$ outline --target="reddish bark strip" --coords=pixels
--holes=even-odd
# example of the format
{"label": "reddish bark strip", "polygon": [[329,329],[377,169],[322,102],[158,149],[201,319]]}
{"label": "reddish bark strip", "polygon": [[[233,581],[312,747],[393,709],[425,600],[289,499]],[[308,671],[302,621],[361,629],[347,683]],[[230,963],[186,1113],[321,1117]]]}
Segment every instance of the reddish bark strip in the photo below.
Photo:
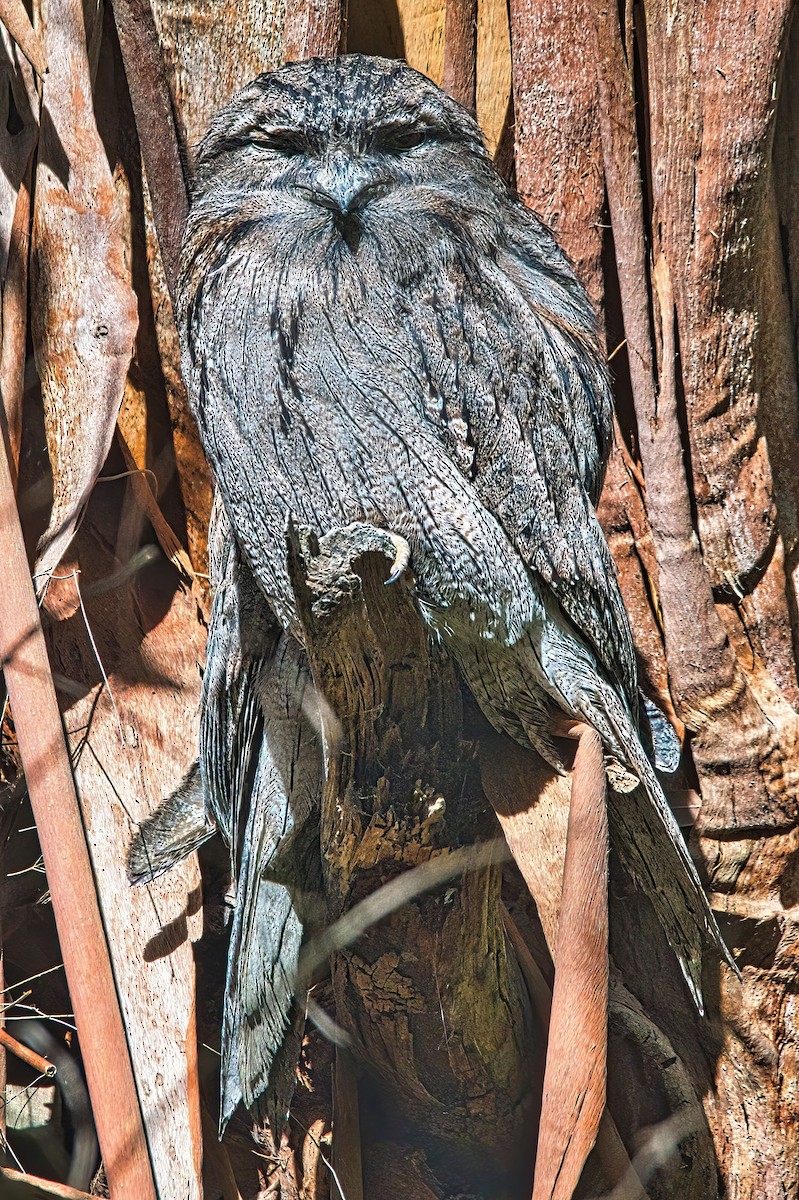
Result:
{"label": "reddish bark strip", "polygon": [[601,740],[594,729],[583,725],[573,729],[579,738],[575,757],[555,963],[556,968],[533,1193],[533,1200],[570,1200],[595,1141],[606,1100],[608,962],[608,835],[605,773]]}
{"label": "reddish bark strip", "polygon": [[15,723],[18,745],[41,845],[66,974],[80,1039],[97,1132],[113,1200],[155,1200],[155,1193],[124,1030],[97,901],[93,877],[45,644],[18,518],[6,451],[0,438],[0,527],[4,532],[4,585],[0,591],[0,655]]}
{"label": "reddish bark strip", "polygon": [[149,0],[113,0],[113,11],[136,122],[136,126],[149,187],[154,220],[169,290],[173,294],[179,266],[180,248],[188,209],[187,191],[179,153],[176,127],[161,49]]}
{"label": "reddish bark strip", "polygon": [[567,5],[560,0],[510,0],[514,103],[516,180],[520,196],[551,226],[574,262],[577,272],[596,304],[601,296],[600,262],[602,245],[601,223],[604,198],[599,138],[596,115],[596,76],[591,1],[579,0]]}
{"label": "reddish bark strip", "polygon": [[[7,1168],[0,1167],[0,1184],[6,1183],[11,1190],[11,1195],[15,1198],[30,1195],[31,1200],[36,1200],[43,1195],[52,1196],[62,1200],[95,1200],[88,1194],[78,1189]],[[3,1195],[7,1194],[4,1189]]]}
{"label": "reddish bark strip", "polygon": [[447,0],[445,20],[443,76],[441,86],[456,100],[473,113],[476,105],[476,47],[477,25],[477,0]]}
{"label": "reddish bark strip", "polygon": [[27,332],[28,270],[29,262],[31,190],[31,160],[17,194],[10,234],[7,270],[2,296],[2,343],[0,347],[0,392],[9,442],[12,475],[16,481],[22,435],[26,340]]}
{"label": "reddish bark strip", "polygon": [[341,0],[302,0],[288,5],[284,38],[284,60],[288,62],[299,61],[313,56],[332,57],[338,53],[341,39],[343,13]]}

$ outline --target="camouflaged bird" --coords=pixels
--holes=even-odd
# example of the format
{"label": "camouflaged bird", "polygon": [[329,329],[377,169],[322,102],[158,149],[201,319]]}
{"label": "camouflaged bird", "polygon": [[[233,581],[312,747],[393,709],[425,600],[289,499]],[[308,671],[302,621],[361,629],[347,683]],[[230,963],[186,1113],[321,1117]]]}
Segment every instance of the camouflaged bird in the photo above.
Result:
{"label": "camouflaged bird", "polygon": [[[643,787],[610,798],[616,849],[650,898],[699,1005],[702,947],[713,942],[726,954],[697,874],[647,754],[631,634],[611,557],[594,511],[612,438],[612,402],[590,302],[550,232],[497,176],[473,117],[427,79],[399,62],[353,55],[293,64],[257,78],[215,117],[199,150],[178,295],[184,372],[204,445],[237,546],[283,632],[302,640],[288,573],[285,530],[289,521],[322,533],[356,522],[372,524],[407,548],[420,613],[447,649],[491,724],[563,770],[552,722],[563,715],[588,722],[600,732],[615,782]],[[237,856],[254,854],[252,821],[243,839],[230,815],[239,802],[227,779],[222,807],[212,798],[220,780],[206,736],[201,766],[206,800]],[[245,886],[237,903],[252,903]],[[242,1076],[241,1095],[254,1091]]]}

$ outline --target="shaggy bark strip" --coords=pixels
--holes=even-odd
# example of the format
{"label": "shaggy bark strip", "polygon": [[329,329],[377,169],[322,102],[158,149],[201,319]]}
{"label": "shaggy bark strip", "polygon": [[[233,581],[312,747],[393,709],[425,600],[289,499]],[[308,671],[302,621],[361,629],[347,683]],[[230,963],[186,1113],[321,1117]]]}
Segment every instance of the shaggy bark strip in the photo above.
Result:
{"label": "shaggy bark strip", "polygon": [[0,284],[2,288],[2,343],[0,349],[0,389],[11,453],[11,472],[16,479],[22,432],[22,409],[27,328],[27,304],[32,156],[38,133],[39,103],[32,69],[19,54],[5,29],[0,29],[0,161],[4,165],[0,177]]}
{"label": "shaggy bark strip", "polygon": [[136,126],[149,187],[154,220],[168,287],[173,295],[178,270],[180,249],[188,206],[186,184],[180,158],[175,120],[161,50],[149,0],[113,0],[113,10],[136,122]]}
{"label": "shaggy bark strip", "polygon": [[1,0],[0,5],[0,19],[40,78],[44,76],[48,68],[45,49],[40,32],[34,28],[22,0]]}
{"label": "shaggy bark strip", "polygon": [[477,31],[477,0],[447,0],[445,20],[443,74],[440,86],[466,108],[474,113],[476,105]]}
{"label": "shaggy bark strip", "polygon": [[514,108],[516,180],[521,198],[550,225],[574,262],[577,273],[596,305],[601,297],[602,212],[604,201],[600,145],[596,114],[596,90],[592,6],[594,0],[578,0],[566,6],[558,0],[541,0],[533,5],[526,0],[510,0]]}
{"label": "shaggy bark strip", "polygon": [[553,992],[533,1200],[570,1200],[595,1141],[604,1106],[607,1062],[608,944],[608,836],[605,770],[601,740],[595,730],[583,725],[573,729],[578,741],[574,764]]}
{"label": "shaggy bark strip", "polygon": [[50,5],[45,36],[49,70],[43,87],[41,139],[36,177],[31,267],[32,338],[44,405],[48,452],[53,476],[54,495],[49,524],[38,545],[36,569],[40,592],[72,539],[79,518],[111,443],[137,327],[136,302],[130,283],[111,175],[95,123],[83,13],[78,0],[61,0]]}

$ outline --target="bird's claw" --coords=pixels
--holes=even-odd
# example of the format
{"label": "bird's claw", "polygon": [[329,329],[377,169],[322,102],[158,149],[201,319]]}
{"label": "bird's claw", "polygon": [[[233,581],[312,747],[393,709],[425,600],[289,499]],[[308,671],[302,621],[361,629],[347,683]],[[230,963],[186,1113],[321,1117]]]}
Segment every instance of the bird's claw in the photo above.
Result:
{"label": "bird's claw", "polygon": [[395,548],[395,556],[391,566],[390,576],[385,580],[384,586],[388,586],[400,579],[409,565],[411,554],[409,543],[402,536],[388,531],[387,536]]}

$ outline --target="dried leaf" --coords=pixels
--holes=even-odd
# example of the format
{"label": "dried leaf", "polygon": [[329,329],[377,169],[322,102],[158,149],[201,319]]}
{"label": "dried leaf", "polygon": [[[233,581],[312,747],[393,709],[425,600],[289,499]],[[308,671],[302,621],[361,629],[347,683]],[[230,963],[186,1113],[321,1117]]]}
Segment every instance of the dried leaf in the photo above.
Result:
{"label": "dried leaf", "polygon": [[111,442],[137,326],[136,301],[130,284],[111,176],[94,117],[81,3],[70,1],[51,6],[45,39],[49,70],[44,86],[39,158],[36,181],[31,274],[34,354],[41,384],[54,495],[49,525],[38,546],[36,571],[41,584],[54,569],[68,545]]}

